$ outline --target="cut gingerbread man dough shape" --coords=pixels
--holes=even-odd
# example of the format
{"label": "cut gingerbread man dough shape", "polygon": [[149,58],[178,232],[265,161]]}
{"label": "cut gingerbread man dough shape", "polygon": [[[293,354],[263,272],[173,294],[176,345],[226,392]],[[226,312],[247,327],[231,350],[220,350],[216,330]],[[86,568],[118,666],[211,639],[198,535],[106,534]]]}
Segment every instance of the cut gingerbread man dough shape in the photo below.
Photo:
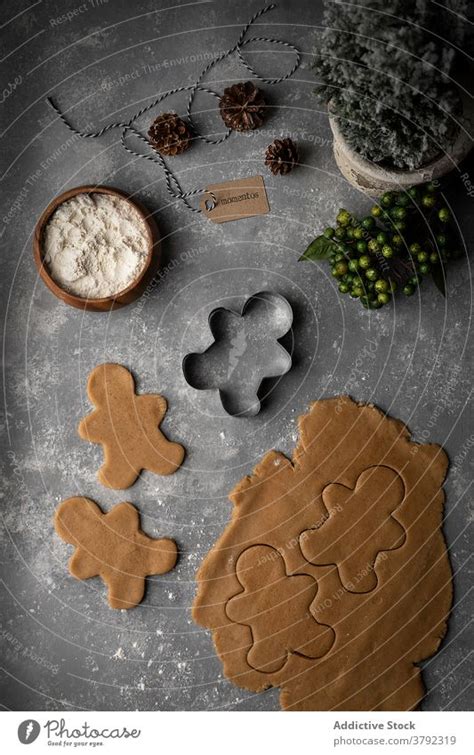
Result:
{"label": "cut gingerbread man dough shape", "polygon": [[150,575],[163,574],[174,568],[177,558],[177,547],[172,539],[152,539],[140,529],[139,513],[131,503],[120,503],[105,515],[96,503],[86,498],[76,497],[63,501],[56,510],[54,523],[57,534],[65,541],[75,546],[75,551],[69,562],[69,569],[72,575],[81,581],[99,575],[108,587],[108,600],[110,607],[118,609],[128,609],[140,603],[144,595],[146,577]]}
{"label": "cut gingerbread man dough shape", "polygon": [[168,475],[174,473],[182,463],[184,456],[184,449],[181,445],[168,441],[159,429],[167,409],[167,402],[162,396],[154,394],[136,395],[134,380],[130,372],[119,364],[101,364],[91,372],[88,382],[88,397],[97,408],[81,421],[78,429],[80,437],[90,442],[102,444],[104,452],[104,463],[98,473],[99,481],[105,486],[116,489],[123,489],[132,485],[142,470],[146,469],[159,475]]}
{"label": "cut gingerbread man dough shape", "polygon": [[313,578],[307,575],[288,576],[282,556],[276,549],[262,545],[249,548],[242,553],[237,562],[236,575],[244,590],[229,600],[226,609],[227,616],[233,621],[251,627],[253,643],[247,657],[249,665],[259,671],[269,673],[276,672],[284,666],[291,652],[309,658],[317,658],[325,654],[334,641],[334,631],[328,627],[319,625],[308,610],[317,592],[317,584]]}
{"label": "cut gingerbread man dough shape", "polygon": [[379,553],[396,549],[402,546],[406,537],[405,531],[393,515],[396,508],[402,504],[405,493],[401,477],[393,470],[384,466],[374,466],[362,472],[358,478],[354,489],[336,483],[326,486],[322,493],[322,501],[329,514],[319,527],[303,532],[300,539],[302,553],[308,561],[319,566],[336,564],[343,587],[350,592],[362,593],[371,591],[377,587],[376,562]]}

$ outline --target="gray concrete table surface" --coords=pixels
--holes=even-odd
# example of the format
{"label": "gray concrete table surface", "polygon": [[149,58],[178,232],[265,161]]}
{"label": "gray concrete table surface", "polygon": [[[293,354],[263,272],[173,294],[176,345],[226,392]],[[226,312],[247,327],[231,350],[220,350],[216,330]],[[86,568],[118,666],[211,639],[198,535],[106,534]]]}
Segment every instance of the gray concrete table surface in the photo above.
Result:
{"label": "gray concrete table surface", "polygon": [[[368,211],[371,202],[346,184],[334,163],[327,117],[313,94],[315,79],[310,67],[322,10],[319,2],[284,0],[262,20],[257,32],[295,42],[303,51],[303,64],[290,81],[263,87],[273,108],[262,130],[246,135],[235,133],[220,147],[199,143],[172,162],[185,189],[259,173],[264,173],[271,214],[218,226],[168,198],[160,168],[123,152],[116,131],[98,140],[73,139],[44,102],[51,93],[79,127],[100,128],[108,122],[128,116],[162,91],[192,82],[211,57],[232,46],[260,1],[188,2],[105,0],[47,0],[32,2],[3,1],[3,89],[2,119],[1,304],[4,319],[2,517],[1,705],[6,709],[277,710],[278,690],[256,695],[241,690],[224,678],[209,633],[192,623],[191,612],[197,567],[230,519],[229,491],[271,447],[290,454],[297,439],[297,418],[318,398],[348,393],[360,401],[371,401],[408,424],[417,440],[442,443],[451,457],[444,528],[454,574],[455,602],[447,636],[437,656],[423,664],[427,693],[424,710],[461,710],[471,706],[468,625],[472,604],[469,598],[470,450],[474,441],[468,403],[472,376],[468,362],[472,296],[469,250],[472,246],[472,199],[456,171],[445,191],[464,235],[465,255],[450,270],[446,300],[427,282],[420,297],[397,298],[394,306],[370,313],[339,295],[326,265],[299,264],[298,258],[314,234],[333,221],[339,207]],[[113,185],[134,195],[153,211],[163,237],[163,273],[151,295],[113,314],[82,313],[57,301],[39,279],[32,260],[32,234],[37,217],[55,194],[82,183]],[[196,392],[186,384],[180,367],[183,355],[209,343],[207,315],[215,305],[241,306],[247,296],[268,288],[284,294],[294,307],[294,367],[278,384],[256,418],[240,419],[226,416],[216,394]],[[66,571],[71,549],[54,534],[51,517],[60,499],[85,494],[106,508],[126,499],[138,505],[146,533],[174,537],[182,553],[175,571],[149,580],[145,601],[131,612],[109,610],[103,584],[97,579],[78,583]],[[170,404],[163,430],[187,448],[187,458],[179,473],[164,479],[145,473],[129,491],[111,491],[100,486],[95,477],[102,450],[78,439],[77,421],[91,409],[84,390],[90,369],[108,359],[132,368],[141,392],[163,392]],[[278,135],[292,135],[300,147],[302,165],[286,178],[272,176],[263,165],[264,149]],[[292,58],[261,45],[251,59],[262,73],[275,77]],[[215,67],[208,80],[216,90],[249,76],[235,58]],[[197,121],[203,129],[222,130],[213,100],[201,95],[196,100]],[[184,94],[167,101],[165,109],[185,110]],[[472,176],[472,160],[464,169]]]}

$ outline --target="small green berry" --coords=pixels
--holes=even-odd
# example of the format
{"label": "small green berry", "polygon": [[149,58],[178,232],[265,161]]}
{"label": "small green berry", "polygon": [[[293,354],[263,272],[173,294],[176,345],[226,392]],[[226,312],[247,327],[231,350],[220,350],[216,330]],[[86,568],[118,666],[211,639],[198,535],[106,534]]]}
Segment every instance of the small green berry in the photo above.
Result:
{"label": "small green berry", "polygon": [[350,291],[350,295],[354,298],[358,298],[362,296],[364,292],[362,287],[353,287],[351,293]]}
{"label": "small green berry", "polygon": [[417,200],[418,196],[418,190],[416,186],[412,187],[410,187],[407,191],[407,193],[411,200]]}
{"label": "small green berry", "polygon": [[414,275],[409,278],[409,284],[415,287],[420,283],[421,277],[418,275]]}
{"label": "small green berry", "polygon": [[406,230],[407,225],[405,220],[400,219],[396,219],[393,224],[395,228],[399,231],[403,231]]}
{"label": "small green berry", "polygon": [[354,259],[350,259],[348,263],[348,269],[352,272],[357,272],[357,271],[359,267],[359,260],[355,258]]}
{"label": "small green berry", "polygon": [[424,263],[428,261],[429,257],[428,253],[425,251],[420,251],[417,255],[417,261],[420,263]]}
{"label": "small green berry", "polygon": [[378,205],[374,205],[371,209],[371,215],[375,218],[377,218],[381,216],[382,212],[382,208]]}
{"label": "small green berry", "polygon": [[346,262],[344,261],[337,261],[332,270],[332,274],[336,277],[341,277],[346,274],[348,270],[348,266]]}
{"label": "small green berry", "polygon": [[366,269],[370,267],[371,261],[368,255],[362,255],[359,259],[359,267],[363,269]]}
{"label": "small green berry", "polygon": [[391,192],[387,192],[382,195],[382,196],[380,201],[382,206],[386,208],[388,208],[392,206],[393,200],[393,196]]}
{"label": "small green berry", "polygon": [[431,269],[430,265],[428,263],[424,263],[419,266],[419,270],[421,274],[425,275],[429,273]]}
{"label": "small green berry", "polygon": [[423,206],[427,209],[431,209],[435,206],[436,202],[436,197],[431,194],[424,194],[422,197],[421,201]]}
{"label": "small green berry", "polygon": [[379,303],[382,305],[387,305],[390,301],[390,297],[389,293],[387,293],[381,292],[383,293],[379,293],[377,298]]}
{"label": "small green berry", "polygon": [[393,257],[394,251],[392,247],[388,245],[384,245],[382,249],[382,255],[387,259],[389,259]]}
{"label": "small green berry", "polygon": [[378,273],[376,269],[374,268],[368,268],[365,273],[366,276],[368,280],[370,280],[374,281],[377,279]]}
{"label": "small green berry", "polygon": [[434,252],[430,254],[429,258],[429,262],[432,264],[438,264],[439,262],[439,257],[437,253],[435,252]]}
{"label": "small green berry", "polygon": [[336,218],[337,223],[341,226],[346,226],[350,224],[352,219],[352,217],[350,213],[346,210],[342,208],[339,211]]}
{"label": "small green berry", "polygon": [[438,234],[436,237],[436,241],[438,245],[443,247],[447,244],[447,240],[448,240],[445,234]]}
{"label": "small green berry", "polygon": [[400,220],[404,220],[406,217],[407,212],[405,208],[400,206],[395,206],[393,215],[395,219]]}
{"label": "small green berry", "polygon": [[448,208],[444,207],[442,207],[438,212],[438,217],[441,222],[446,223],[451,219],[451,214]]}
{"label": "small green berry", "polygon": [[367,243],[364,241],[358,241],[356,247],[358,253],[360,254],[364,254],[367,250]]}
{"label": "small green berry", "polygon": [[419,243],[412,243],[409,248],[409,252],[413,255],[417,255],[418,253],[422,251],[421,246]]}
{"label": "small green berry", "polygon": [[344,227],[340,226],[335,229],[335,238],[339,240],[345,240],[346,236],[346,230]]}
{"label": "small green berry", "polygon": [[399,247],[403,246],[404,242],[402,237],[400,235],[396,234],[392,237],[392,245],[398,247]]}
{"label": "small green berry", "polygon": [[348,293],[350,289],[348,283],[342,282],[340,282],[338,286],[339,291],[344,294]]}
{"label": "small green berry", "polygon": [[389,288],[389,284],[387,280],[381,278],[375,281],[375,290],[379,293],[384,293],[388,292]]}
{"label": "small green berry", "polygon": [[371,238],[368,243],[368,248],[369,252],[373,253],[377,253],[380,249],[380,247],[377,241],[378,240]]}
{"label": "small green berry", "polygon": [[395,293],[398,287],[396,281],[392,280],[389,280],[389,285],[391,293]]}
{"label": "small green berry", "polygon": [[408,284],[403,287],[403,292],[406,296],[410,296],[414,294],[415,289],[412,285]]}
{"label": "small green berry", "polygon": [[365,234],[365,229],[360,225],[353,229],[353,235],[354,239],[359,240],[364,238]]}
{"label": "small green berry", "polygon": [[368,216],[364,218],[363,219],[361,223],[364,229],[369,231],[373,229],[375,225],[375,221],[373,217],[369,216]]}
{"label": "small green berry", "polygon": [[399,206],[406,207],[410,204],[411,200],[409,194],[404,192],[400,192],[398,195],[397,199],[397,203]]}
{"label": "small green berry", "polygon": [[425,188],[427,192],[431,193],[435,193],[439,186],[439,182],[435,180],[426,184]]}
{"label": "small green berry", "polygon": [[331,227],[329,227],[324,230],[323,234],[326,238],[331,239],[333,238],[335,233],[335,229]]}

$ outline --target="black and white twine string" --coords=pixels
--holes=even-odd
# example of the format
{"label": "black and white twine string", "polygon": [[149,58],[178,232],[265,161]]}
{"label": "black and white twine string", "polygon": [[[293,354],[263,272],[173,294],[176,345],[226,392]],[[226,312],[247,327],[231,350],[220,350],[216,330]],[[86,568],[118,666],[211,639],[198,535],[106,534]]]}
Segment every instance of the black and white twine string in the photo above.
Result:
{"label": "black and white twine string", "polygon": [[[200,134],[194,125],[191,111],[197,91],[212,95],[220,100],[220,94],[200,84],[202,80],[216,64],[235,53],[241,62],[255,79],[270,85],[278,84],[292,76],[299,66],[301,58],[299,50],[292,44],[285,41],[269,37],[253,37],[245,39],[247,32],[257,19],[269,11],[275,8],[276,4],[272,3],[258,11],[243,28],[239,38],[234,47],[222,53],[205,67],[194,84],[177,87],[162,94],[135,114],[126,122],[113,122],[95,132],[83,132],[73,126],[51,98],[47,98],[47,102],[70,131],[81,138],[99,138],[113,129],[122,129],[121,143],[125,150],[132,155],[159,164],[164,172],[167,191],[173,199],[181,199],[192,212],[201,212],[200,208],[195,207],[189,202],[190,198],[203,193],[209,194],[212,199],[205,204],[208,210],[212,209],[216,203],[215,196],[205,188],[199,188],[184,193],[177,178],[167,165],[162,155],[153,147],[148,139],[133,125],[141,116],[155,107],[168,97],[181,92],[190,92],[186,109],[186,116],[192,128],[194,137],[208,144],[217,145],[229,138],[232,130],[228,129],[222,137],[212,139]],[[270,79],[260,76],[243,57],[242,50],[247,44],[261,42],[280,45],[295,53],[295,62],[291,69],[284,75],[279,78]],[[154,151],[146,154],[133,149],[126,141],[130,136],[136,139]]]}

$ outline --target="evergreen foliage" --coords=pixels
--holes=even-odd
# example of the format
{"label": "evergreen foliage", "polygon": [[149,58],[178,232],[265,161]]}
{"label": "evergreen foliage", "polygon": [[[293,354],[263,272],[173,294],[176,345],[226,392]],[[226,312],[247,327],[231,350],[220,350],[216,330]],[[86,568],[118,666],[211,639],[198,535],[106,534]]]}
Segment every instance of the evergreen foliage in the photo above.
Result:
{"label": "evergreen foliage", "polygon": [[377,163],[406,170],[419,167],[449,149],[458,131],[457,119],[463,108],[458,88],[452,79],[457,47],[462,47],[469,23],[466,18],[469,3],[465,0],[445,0],[444,5],[423,0],[325,0],[324,28],[316,54],[315,69],[321,82],[316,92],[328,105],[348,143],[362,156]]}

